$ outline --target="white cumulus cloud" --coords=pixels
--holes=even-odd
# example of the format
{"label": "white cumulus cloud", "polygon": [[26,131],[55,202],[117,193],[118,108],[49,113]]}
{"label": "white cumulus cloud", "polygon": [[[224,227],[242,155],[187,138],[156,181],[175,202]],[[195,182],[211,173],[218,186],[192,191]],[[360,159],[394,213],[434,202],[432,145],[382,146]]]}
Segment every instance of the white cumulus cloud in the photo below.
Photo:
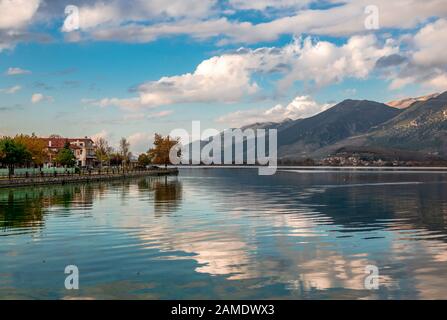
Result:
{"label": "white cumulus cloud", "polygon": [[40,0],[0,0],[0,29],[17,29],[21,28],[30,22],[37,10],[40,4]]}
{"label": "white cumulus cloud", "polygon": [[139,87],[140,96],[142,104],[152,106],[193,102],[236,102],[245,95],[249,95],[255,93],[259,87],[250,79],[249,62],[245,57],[238,55],[224,55],[211,58],[201,62],[193,73],[189,73],[177,76],[165,77],[155,81],[145,83]]}
{"label": "white cumulus cloud", "polygon": [[242,127],[242,126],[256,123],[271,122],[281,122],[287,119],[292,119],[292,120],[308,118],[313,116],[328,109],[333,105],[329,104],[320,104],[315,101],[309,96],[298,96],[286,106],[280,104],[268,109],[258,109],[242,110],[230,113],[217,119],[217,122],[226,124],[231,127]]}
{"label": "white cumulus cloud", "polygon": [[388,73],[388,79],[390,79],[390,89],[400,89],[411,84],[420,84],[425,87],[433,90],[442,91],[447,90],[447,56],[445,53],[445,41],[443,41],[447,32],[447,19],[439,19],[422,27],[413,37],[405,37],[409,47],[406,51],[402,52],[405,58],[405,63],[390,67]]}
{"label": "white cumulus cloud", "polygon": [[416,49],[413,55],[413,59],[415,63],[425,66],[445,66],[447,63],[446,43],[445,39],[447,38],[447,19],[440,19],[435,22],[427,25],[420,30],[414,37],[414,41]]}
{"label": "white cumulus cloud", "polygon": [[154,137],[152,133],[141,132],[137,132],[129,136],[127,139],[130,144],[130,148],[134,154],[140,154],[146,152],[152,147],[153,141],[153,137]]}
{"label": "white cumulus cloud", "polygon": [[256,49],[249,49],[241,48],[235,52],[209,58],[201,62],[193,72],[179,75],[162,77],[158,80],[144,83],[137,88],[138,96],[131,98],[105,98],[97,100],[85,100],[83,101],[100,107],[115,106],[129,110],[137,110],[143,107],[149,108],[164,105],[192,103],[233,103],[254,95],[259,91],[259,85],[255,80],[255,75],[266,75],[276,73],[281,77],[278,88],[285,91],[297,81],[308,81],[310,85],[319,87],[341,81],[347,77],[365,79],[374,68],[377,60],[383,56],[398,52],[399,48],[393,45],[392,40],[381,44],[374,35],[350,37],[345,44],[337,45],[327,41],[316,41],[309,37],[304,39],[300,38],[282,47],[263,47]]}
{"label": "white cumulus cloud", "polygon": [[[218,0],[172,0],[168,1],[162,0],[134,0],[130,6],[128,1],[120,0],[106,1],[108,2],[100,1],[87,3],[79,6],[79,29],[88,31],[97,28],[121,27],[125,30],[125,26],[131,22],[138,23],[147,21],[156,22],[183,19],[203,18],[209,15],[213,12],[213,8],[216,4]],[[63,28],[62,31],[72,31],[69,29]]]}
{"label": "white cumulus cloud", "polygon": [[104,129],[99,132],[96,132],[98,133],[92,135],[91,138],[94,141],[96,141],[101,138],[108,140],[112,137],[112,133],[111,135],[107,130]]}
{"label": "white cumulus cloud", "polygon": [[299,80],[308,82],[311,81],[317,86],[322,86],[342,81],[344,79],[349,77],[363,79],[367,77],[374,68],[378,59],[384,56],[390,55],[399,51],[398,47],[394,45],[392,41],[387,41],[382,46],[374,35],[368,35],[364,36],[354,36],[349,39],[346,44],[339,46],[327,41],[314,41],[309,37],[295,43],[293,49],[293,56],[290,62],[291,71],[280,81],[280,86],[287,88],[294,82]]}
{"label": "white cumulus cloud", "polygon": [[[244,43],[252,43],[275,40],[282,35],[295,35],[306,34],[340,36],[350,36],[368,33],[365,27],[365,8],[370,5],[375,5],[379,10],[380,34],[390,29],[412,29],[434,17],[446,17],[447,9],[443,0],[375,0],[373,4],[368,0],[347,0],[326,8],[313,8],[309,5],[317,1],[299,0],[261,0],[257,1],[237,0],[230,0],[228,4],[220,5],[214,0],[198,1],[190,0],[160,1],[137,1],[131,6],[127,6],[127,2],[115,0],[105,3],[103,1],[81,6],[80,11],[81,28],[87,32],[86,38],[101,40],[117,40],[129,42],[150,42],[164,36],[175,35],[188,35],[195,39],[220,38],[221,45],[229,42]],[[259,10],[269,19],[256,23],[238,15],[228,15],[228,13],[236,13],[241,10]],[[272,9],[276,13],[270,17],[269,13]]]}

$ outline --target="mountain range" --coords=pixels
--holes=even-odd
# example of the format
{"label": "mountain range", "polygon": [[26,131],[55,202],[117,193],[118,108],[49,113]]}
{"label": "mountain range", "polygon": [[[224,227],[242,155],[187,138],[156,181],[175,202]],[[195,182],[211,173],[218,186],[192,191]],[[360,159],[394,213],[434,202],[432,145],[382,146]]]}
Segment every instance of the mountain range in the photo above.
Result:
{"label": "mountain range", "polygon": [[386,104],[367,100],[344,100],[331,108],[312,117],[297,120],[287,119],[282,122],[273,122],[257,123],[240,128],[242,129],[277,129],[278,137],[278,159],[285,161],[302,161],[306,159],[320,160],[339,156],[348,157],[355,156],[393,161],[397,160],[410,161],[426,161],[447,160],[447,91],[440,94],[432,94],[427,96],[393,101]]}

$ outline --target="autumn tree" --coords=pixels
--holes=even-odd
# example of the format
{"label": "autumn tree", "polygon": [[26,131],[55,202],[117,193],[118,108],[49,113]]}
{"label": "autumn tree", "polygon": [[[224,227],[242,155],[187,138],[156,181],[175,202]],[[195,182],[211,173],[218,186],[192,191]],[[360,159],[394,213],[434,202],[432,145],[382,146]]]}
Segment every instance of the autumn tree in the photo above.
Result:
{"label": "autumn tree", "polygon": [[[159,134],[155,134],[154,141],[154,147],[148,151],[148,155],[152,163],[165,165],[166,168],[168,164],[171,164],[170,157],[170,152],[173,147],[178,145],[180,140],[179,138],[171,138],[169,135],[165,137]],[[180,156],[180,151],[178,151],[178,156]]]}
{"label": "autumn tree", "polygon": [[70,145],[68,141],[67,141],[64,146],[58,153],[55,160],[59,164],[65,167],[72,167],[76,164],[76,160],[75,156],[70,148]]}
{"label": "autumn tree", "polygon": [[39,138],[33,134],[31,136],[22,134],[17,136],[13,139],[18,143],[24,145],[31,155],[31,162],[35,165],[41,168],[45,162],[48,158],[48,153],[45,141]]}
{"label": "autumn tree", "polygon": [[15,166],[23,164],[31,160],[31,153],[27,149],[25,145],[9,137],[5,137],[0,140],[0,162],[8,167],[8,172],[9,176],[14,175]]}

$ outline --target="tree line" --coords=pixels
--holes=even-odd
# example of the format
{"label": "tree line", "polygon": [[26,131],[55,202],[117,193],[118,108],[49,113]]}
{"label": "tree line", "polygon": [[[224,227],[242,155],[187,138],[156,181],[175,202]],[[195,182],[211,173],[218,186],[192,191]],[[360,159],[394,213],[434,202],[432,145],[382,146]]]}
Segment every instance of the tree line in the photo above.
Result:
{"label": "tree line", "polygon": [[[129,164],[133,154],[130,151],[130,144],[125,137],[120,139],[118,151],[115,151],[109,144],[105,138],[99,138],[95,141],[96,155],[100,167],[105,165],[114,166],[125,166]],[[169,135],[165,137],[160,134],[156,133],[154,137],[153,147],[152,147],[146,152],[139,155],[137,162],[139,167],[145,167],[152,164],[155,165],[164,165],[166,166],[171,163],[169,159],[169,155],[171,148],[179,144],[179,139],[170,137]]]}
{"label": "tree line", "polygon": [[[50,153],[44,140],[38,138],[35,134],[29,135],[20,134],[13,137],[3,136],[0,140],[0,166],[7,167],[10,176],[14,174],[14,169],[19,166],[42,168],[45,163],[49,162]],[[99,138],[94,141],[95,154],[97,161],[98,167],[109,166],[121,166],[125,167],[130,165],[133,156],[130,150],[130,144],[127,139],[123,137],[119,142],[118,149],[114,149],[105,138]],[[179,139],[175,139],[168,136],[164,137],[159,134],[155,134],[153,146],[146,152],[138,156],[138,166],[145,167],[152,164],[157,165],[170,165],[169,154],[171,148],[179,143]],[[73,152],[70,148],[70,144],[67,140],[62,148],[58,152],[53,160],[55,164],[64,167],[74,167],[76,164],[76,158]]]}

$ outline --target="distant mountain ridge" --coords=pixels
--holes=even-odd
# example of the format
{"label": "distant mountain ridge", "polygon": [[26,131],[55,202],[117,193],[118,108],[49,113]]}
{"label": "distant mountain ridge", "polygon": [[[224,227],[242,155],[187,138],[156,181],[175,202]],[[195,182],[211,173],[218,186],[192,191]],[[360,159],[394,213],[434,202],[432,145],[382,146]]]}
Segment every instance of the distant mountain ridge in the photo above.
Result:
{"label": "distant mountain ridge", "polygon": [[289,126],[283,130],[278,131],[278,153],[280,157],[311,157],[314,152],[326,146],[331,145],[349,137],[365,133],[373,128],[398,115],[401,111],[381,103],[365,100],[350,100],[345,100],[331,108],[312,117],[304,119],[298,120],[294,124]]}
{"label": "distant mountain ridge", "polygon": [[439,93],[434,93],[429,95],[412,98],[406,98],[401,100],[397,100],[391,101],[385,104],[398,109],[405,109],[412,105],[413,103],[417,102],[426,101],[439,95]]}
{"label": "distant mountain ridge", "polygon": [[[309,118],[293,120],[289,119],[279,123],[273,122],[257,123],[241,127],[242,130],[249,129],[276,129],[278,136],[278,159],[283,160],[294,160],[299,161],[307,159],[320,160],[342,154],[347,157],[351,155],[372,155],[376,158],[382,158],[390,160],[399,159],[422,161],[429,159],[447,159],[447,91],[441,94],[433,94],[421,97],[404,99],[401,103],[395,102],[395,106],[368,100],[345,100],[329,109]],[[410,103],[406,108],[401,107],[405,103]],[[202,141],[201,146],[207,143]]]}
{"label": "distant mountain ridge", "polygon": [[367,136],[367,145],[369,145],[407,150],[417,151],[436,155],[447,156],[447,92],[443,93],[425,101],[415,102],[396,117],[386,122]]}

